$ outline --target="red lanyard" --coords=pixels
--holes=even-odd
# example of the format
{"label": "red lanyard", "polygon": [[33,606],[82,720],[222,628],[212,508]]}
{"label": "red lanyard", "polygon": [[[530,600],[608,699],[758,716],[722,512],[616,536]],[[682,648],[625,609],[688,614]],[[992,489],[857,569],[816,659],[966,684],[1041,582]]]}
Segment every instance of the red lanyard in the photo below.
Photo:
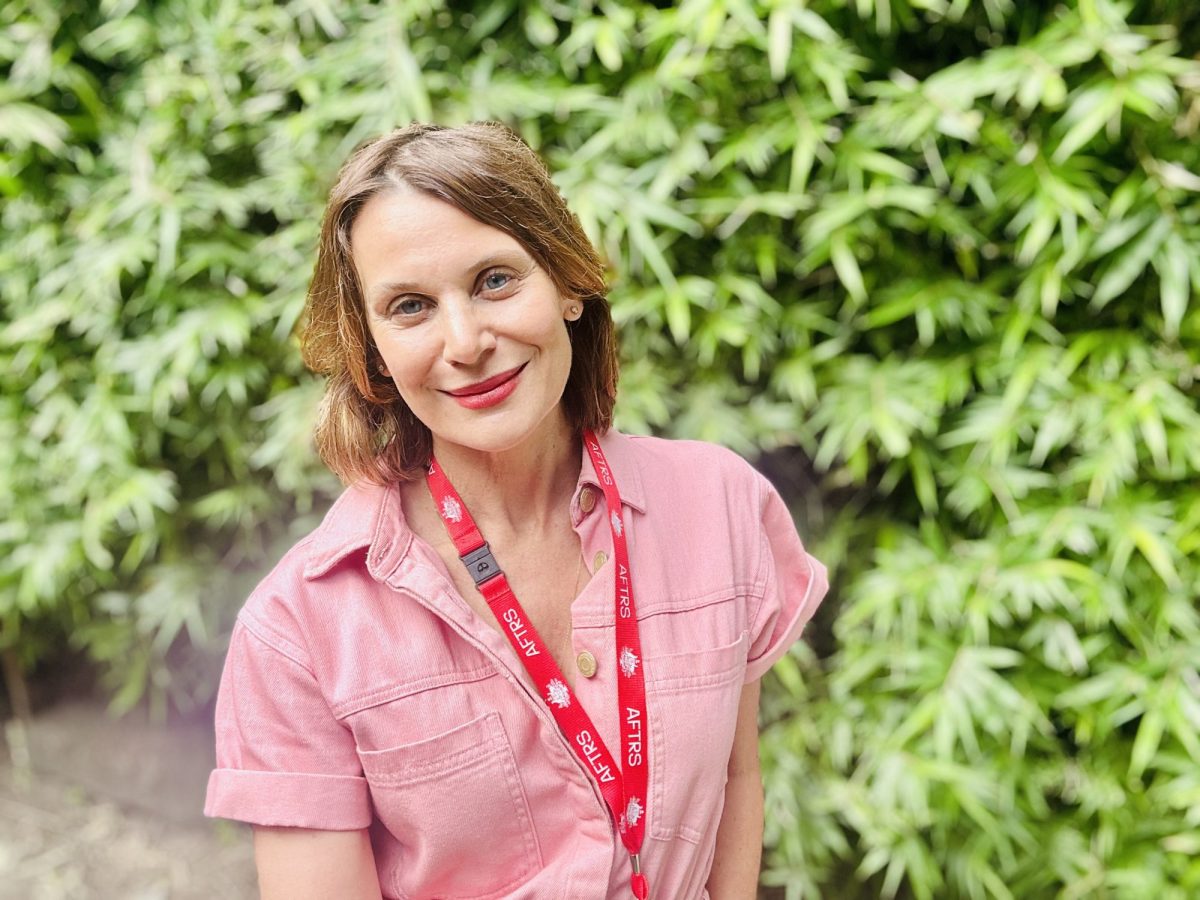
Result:
{"label": "red lanyard", "polygon": [[632,861],[631,887],[637,900],[647,900],[649,883],[641,872],[639,852],[644,838],[648,779],[648,724],[640,642],[621,502],[613,476],[593,431],[584,432],[583,439],[604,492],[615,557],[614,596],[619,713],[623,766],[618,766],[519,603],[462,500],[434,458],[429,466],[427,482],[444,524],[472,578],[540,692],[570,746],[596,779]]}

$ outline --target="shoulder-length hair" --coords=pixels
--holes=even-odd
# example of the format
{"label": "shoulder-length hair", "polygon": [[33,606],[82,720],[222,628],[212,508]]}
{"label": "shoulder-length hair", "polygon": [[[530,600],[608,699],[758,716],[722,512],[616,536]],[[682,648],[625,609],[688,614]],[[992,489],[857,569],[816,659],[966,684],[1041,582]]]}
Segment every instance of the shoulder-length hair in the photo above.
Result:
{"label": "shoulder-length hair", "polygon": [[362,480],[383,484],[416,478],[432,458],[432,436],[401,398],[392,380],[381,372],[381,358],[368,330],[363,292],[352,257],[351,229],[358,214],[373,195],[401,187],[424,192],[515,238],[549,276],[562,296],[577,300],[583,309],[579,320],[567,322],[572,348],[572,363],[562,401],[569,422],[578,433],[590,428],[602,433],[610,427],[618,374],[614,333],[601,260],[538,157],[512,130],[491,122],[452,128],[414,123],[360,146],[343,166],[330,193],[321,228],[318,254],[301,323],[301,351],[306,366],[329,379],[319,410],[314,439],[322,460],[347,484]]}

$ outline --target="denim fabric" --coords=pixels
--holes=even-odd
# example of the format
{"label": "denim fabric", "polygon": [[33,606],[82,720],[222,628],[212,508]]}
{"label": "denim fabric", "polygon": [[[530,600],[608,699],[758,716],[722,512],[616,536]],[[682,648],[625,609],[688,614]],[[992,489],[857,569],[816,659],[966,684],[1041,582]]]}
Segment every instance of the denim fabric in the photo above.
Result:
{"label": "denim fabric", "polygon": [[[231,641],[217,704],[217,767],[210,777],[205,814],[260,824],[339,830],[370,828],[384,898],[622,898],[629,897],[628,860],[597,788],[558,730],[507,641],[458,595],[439,555],[405,525],[397,488],[360,485],[346,490],[317,530],[294,546],[242,607]],[[764,673],[797,638],[828,589],[825,568],[804,550],[787,510],[771,485],[739,457],[714,445],[628,436],[611,431],[600,440],[625,503],[648,698],[650,801],[642,864],[657,898],[702,899],[713,856],[741,687]],[[572,607],[574,653],[590,650],[598,664],[593,678],[575,677],[575,692],[610,748],[618,748],[612,561],[602,561]],[[590,570],[613,551],[598,481],[585,451],[570,513]]]}

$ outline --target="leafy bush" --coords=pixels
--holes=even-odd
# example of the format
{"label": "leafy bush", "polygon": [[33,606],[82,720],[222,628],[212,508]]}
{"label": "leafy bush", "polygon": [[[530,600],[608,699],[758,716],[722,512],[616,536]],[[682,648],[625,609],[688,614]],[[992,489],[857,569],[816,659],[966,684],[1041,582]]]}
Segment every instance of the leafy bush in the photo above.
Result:
{"label": "leafy bush", "polygon": [[994,0],[692,0],[671,4],[490,1],[465,12],[433,0],[400,3],[16,0],[0,8],[0,179],[6,240],[0,250],[0,454],[0,640],[33,667],[64,633],[110,667],[117,706],[206,701],[230,617],[266,562],[311,522],[336,487],[305,448],[318,384],[301,372],[288,337],[301,307],[323,196],[340,161],[358,141],[411,119],[503,119],[544,153],[569,201],[611,263],[624,358],[621,427],[711,439],[757,454],[794,494],[803,531],[834,570],[838,589],[805,647],[775,669],[763,700],[769,850],[764,881],[792,897],[1189,897],[1200,893],[1200,489],[1200,316],[1191,300],[1200,278],[1200,19],[1190,4],[1088,0],[1056,5]]}

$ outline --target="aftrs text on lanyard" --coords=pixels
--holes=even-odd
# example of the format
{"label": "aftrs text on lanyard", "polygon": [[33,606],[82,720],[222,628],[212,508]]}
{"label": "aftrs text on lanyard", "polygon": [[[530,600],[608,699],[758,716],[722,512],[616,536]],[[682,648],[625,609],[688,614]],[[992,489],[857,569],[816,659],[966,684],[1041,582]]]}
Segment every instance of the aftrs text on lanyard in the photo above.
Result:
{"label": "aftrs text on lanyard", "polygon": [[641,649],[621,500],[611,470],[593,431],[584,431],[583,440],[604,493],[614,551],[615,647],[622,765],[617,764],[524,611],[468,510],[435,458],[429,465],[427,483],[443,522],[467,570],[535,684],[572,749],[595,778],[632,861],[631,888],[638,900],[648,898],[648,883],[640,868],[640,850],[643,842],[648,801],[648,724]]}

